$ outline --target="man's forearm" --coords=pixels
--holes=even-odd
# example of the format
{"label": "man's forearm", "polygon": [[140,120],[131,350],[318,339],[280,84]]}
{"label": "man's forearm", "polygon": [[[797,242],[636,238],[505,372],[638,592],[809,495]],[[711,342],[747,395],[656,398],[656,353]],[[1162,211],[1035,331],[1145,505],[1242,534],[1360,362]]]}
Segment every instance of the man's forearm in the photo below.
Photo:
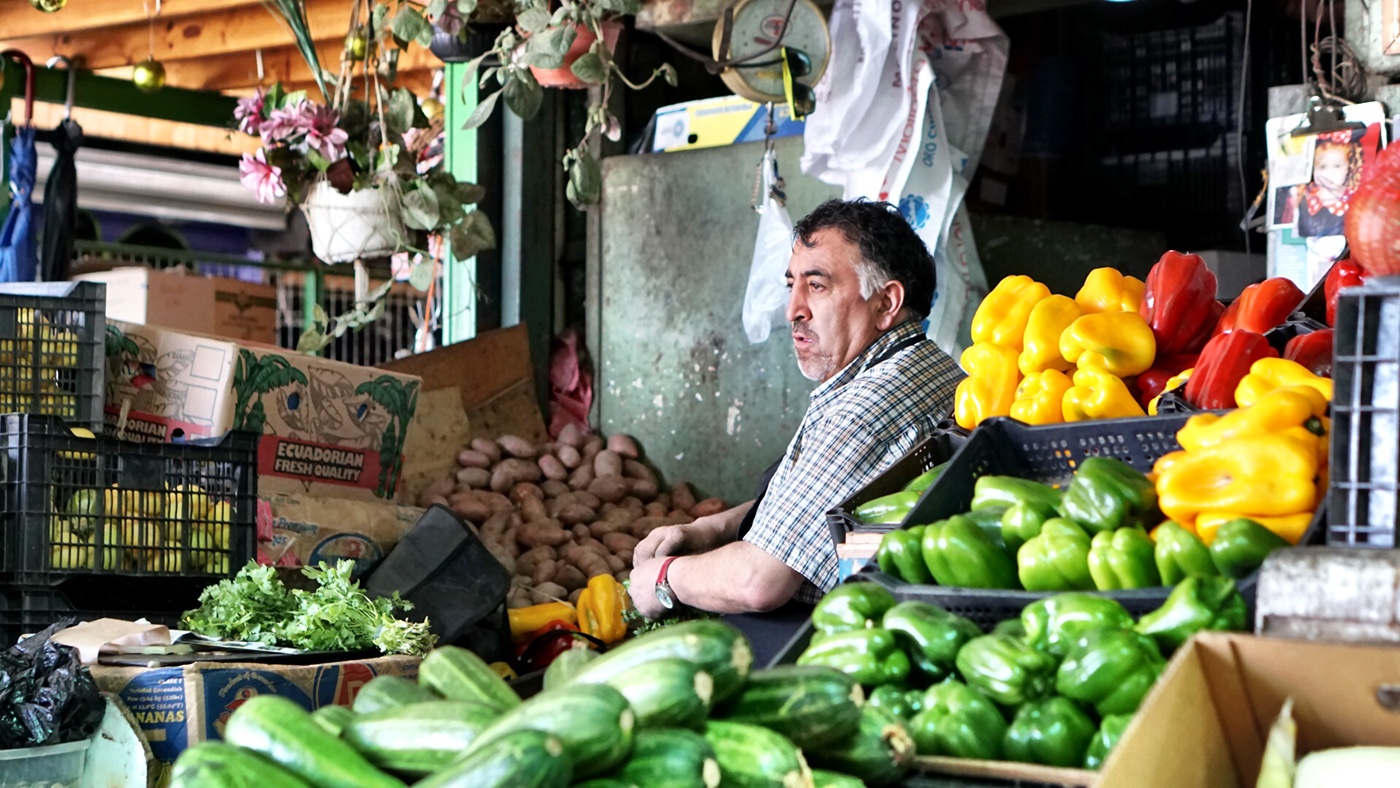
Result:
{"label": "man's forearm", "polygon": [[715,535],[717,539],[715,545],[724,545],[735,541],[738,529],[747,513],[755,504],[754,499],[721,513],[720,518],[721,527],[716,530]]}
{"label": "man's forearm", "polygon": [[678,599],[686,605],[717,613],[740,613],[772,610],[787,602],[798,590],[804,577],[761,549],[745,542],[733,542],[708,553],[677,558],[670,566],[668,579]]}

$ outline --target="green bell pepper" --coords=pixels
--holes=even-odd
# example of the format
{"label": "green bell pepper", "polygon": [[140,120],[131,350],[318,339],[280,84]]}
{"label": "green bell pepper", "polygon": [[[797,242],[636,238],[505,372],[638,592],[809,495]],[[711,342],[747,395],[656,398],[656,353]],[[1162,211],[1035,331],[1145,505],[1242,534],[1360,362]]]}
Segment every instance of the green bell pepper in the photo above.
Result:
{"label": "green bell pepper", "polygon": [[1081,462],[1059,508],[1061,514],[1079,523],[1088,531],[1099,532],[1137,525],[1154,525],[1157,497],[1154,483],[1143,474],[1122,461],[1106,457],[1089,457]]}
{"label": "green bell pepper", "polygon": [[908,676],[910,668],[909,660],[893,634],[887,630],[876,628],[824,634],[818,633],[796,662],[801,665],[818,665],[833,668],[849,675],[862,685],[873,686],[902,683]]}
{"label": "green bell pepper", "polygon": [[1243,578],[1258,569],[1272,550],[1290,546],[1287,541],[1253,520],[1241,518],[1226,523],[1220,526],[1209,549],[1213,562],[1222,575],[1236,579]]}
{"label": "green bell pepper", "polygon": [[1004,511],[1001,507],[992,507],[987,509],[971,510],[960,515],[970,520],[982,528],[992,542],[997,545],[1012,558],[1016,553],[1007,550],[1002,533],[1001,521]]}
{"label": "green bell pepper", "polygon": [[1026,637],[1026,630],[1019,618],[1014,618],[1001,621],[994,626],[990,634],[1007,636],[1023,640],[1024,641]]}
{"label": "green bell pepper", "polygon": [[1027,641],[1032,647],[1060,658],[1088,632],[1101,629],[1134,629],[1133,617],[1116,601],[1103,596],[1084,593],[1065,593],[1038,600],[1023,609],[1020,620],[1024,626]]}
{"label": "green bell pepper", "polygon": [[911,692],[901,687],[893,685],[883,685],[874,689],[866,699],[866,704],[872,707],[883,709],[903,720],[910,720],[916,712],[910,698]]}
{"label": "green bell pepper", "polygon": [[952,670],[958,651],[970,640],[982,634],[980,628],[972,622],[932,604],[918,601],[905,601],[897,604],[884,614],[881,627],[894,633],[909,654],[913,666],[930,679],[937,680],[947,676]]}
{"label": "green bell pepper", "polygon": [[910,528],[892,531],[884,536],[877,550],[875,558],[880,570],[886,574],[909,583],[920,584],[929,584],[934,580],[922,556],[921,543],[926,526],[918,525]]}
{"label": "green bell pepper", "polygon": [[1032,506],[1044,513],[1046,517],[1053,516],[1061,501],[1061,492],[1039,482],[1010,476],[982,476],[976,480],[970,508],[976,510],[997,507],[1009,507],[1024,503]]}
{"label": "green bell pepper", "polygon": [[1152,533],[1155,539],[1154,560],[1164,585],[1174,585],[1189,576],[1215,576],[1219,573],[1212,560],[1209,550],[1196,534],[1171,521],[1166,521]]}
{"label": "green bell pepper", "polygon": [[1003,540],[1009,550],[1016,552],[1026,542],[1040,534],[1043,524],[1054,516],[1054,511],[1048,512],[1037,505],[1023,502],[1014,505],[1006,509],[1000,521]]}
{"label": "green bell pepper", "polygon": [[980,526],[965,516],[958,515],[926,526],[921,546],[924,559],[935,581],[940,585],[957,587],[1013,589],[1018,587],[1014,561]]}
{"label": "green bell pepper", "polygon": [[1154,639],[1165,653],[1174,651],[1187,641],[1195,632],[1205,630],[1243,631],[1248,629],[1247,607],[1233,580],[1217,576],[1194,576],[1185,579],[1175,587],[1161,607],[1141,618],[1136,627],[1137,631]]}
{"label": "green bell pepper", "polygon": [[890,591],[872,582],[853,582],[840,585],[828,593],[816,604],[811,617],[812,624],[819,632],[828,634],[845,631],[877,627],[886,612],[897,603]]}
{"label": "green bell pepper", "polygon": [[1055,689],[1066,698],[1092,704],[1100,716],[1115,714],[1129,714],[1135,711],[1160,674],[1166,662],[1154,640],[1133,630],[1121,629],[1101,629],[1088,632],[1068,650],[1056,676]]}
{"label": "green bell pepper", "polygon": [[1147,535],[1136,528],[1122,528],[1117,530],[1099,532],[1093,538],[1088,556],[1088,570],[1098,590],[1114,590],[1152,587],[1161,585],[1161,579],[1156,566],[1154,556],[1155,547]]}
{"label": "green bell pepper", "polygon": [[1104,717],[1097,731],[1091,740],[1083,762],[1084,768],[1094,770],[1099,769],[1119,740],[1133,719],[1133,715],[1129,714],[1122,715],[1111,715]]}
{"label": "green bell pepper", "polygon": [[924,472],[917,476],[903,488],[903,491],[921,493],[929,487],[942,473],[945,470],[948,463],[945,461]]}
{"label": "green bell pepper", "polygon": [[1000,710],[984,695],[960,682],[950,681],[929,687],[924,697],[922,710],[908,724],[919,754],[992,760],[1001,758],[1007,724]]}
{"label": "green bell pepper", "polygon": [[1027,703],[1018,710],[1007,730],[1004,741],[1004,755],[1010,760],[1061,767],[1077,767],[1082,763],[1087,749],[1095,733],[1096,727],[1090,718],[1071,701],[1061,696]]}
{"label": "green bell pepper", "polygon": [[961,649],[956,658],[956,665],[965,682],[1002,705],[1013,706],[1048,695],[1052,691],[1054,682],[1055,660],[1048,655],[1033,649],[1023,641],[1010,636],[993,634],[974,638]]}
{"label": "green bell pepper", "polygon": [[866,524],[900,524],[908,515],[918,501],[922,493],[914,491],[901,491],[874,499],[856,507],[852,513],[855,518]]}
{"label": "green bell pepper", "polygon": [[1051,518],[1045,522],[1038,535],[1023,544],[1017,553],[1018,575],[1024,589],[1032,591],[1053,591],[1090,590],[1094,588],[1094,580],[1090,574],[1088,561],[1091,545],[1090,538],[1078,524],[1066,518]]}

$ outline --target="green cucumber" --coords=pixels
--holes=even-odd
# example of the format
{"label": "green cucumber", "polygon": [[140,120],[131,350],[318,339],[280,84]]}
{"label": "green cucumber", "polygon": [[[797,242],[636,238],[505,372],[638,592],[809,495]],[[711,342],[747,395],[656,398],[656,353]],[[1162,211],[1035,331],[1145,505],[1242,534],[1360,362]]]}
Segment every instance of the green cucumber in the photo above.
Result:
{"label": "green cucumber", "polygon": [[563,744],[557,737],[538,731],[521,729],[510,731],[485,747],[474,749],[445,769],[415,784],[413,788],[565,788],[570,785],[572,769]]}
{"label": "green cucumber", "polygon": [[483,702],[497,707],[504,711],[521,705],[521,700],[507,682],[476,654],[466,649],[453,646],[443,646],[433,650],[423,659],[419,667],[419,684],[430,688],[447,700]]}
{"label": "green cucumber", "polygon": [[351,708],[355,714],[367,714],[417,703],[441,700],[440,696],[432,690],[402,676],[388,675],[381,675],[375,677],[361,687],[354,698]]}
{"label": "green cucumber", "polygon": [[737,722],[713,720],[707,724],[704,736],[715,752],[722,773],[721,788],[801,788],[811,785],[811,772],[799,749],[781,734],[760,726]]}
{"label": "green cucumber", "polygon": [[173,765],[169,788],[310,788],[308,783],[254,752],[219,741],[205,741],[181,753]]}
{"label": "green cucumber", "polygon": [[695,664],[678,658],[665,658],[639,666],[624,676],[617,677],[606,683],[623,694],[636,716],[637,729],[677,727],[701,729],[708,717],[713,689],[713,679]]}
{"label": "green cucumber", "polygon": [[781,733],[807,752],[854,735],[859,725],[864,697],[861,687],[848,675],[832,668],[817,666],[784,665],[752,673],[740,694],[716,710],[715,716],[732,721],[760,725]]}
{"label": "green cucumber", "polygon": [[739,691],[754,661],[751,646],[741,632],[730,625],[716,619],[700,619],[676,624],[624,643],[583,667],[568,683],[600,684],[623,678],[639,666],[661,659],[673,657],[691,661],[713,679],[713,701],[717,703]]}
{"label": "green cucumber", "polygon": [[578,782],[573,784],[572,788],[644,788],[635,783],[615,777],[599,777],[582,782]]}
{"label": "green cucumber", "polygon": [[713,748],[703,736],[688,729],[657,729],[639,731],[635,737],[631,756],[617,771],[614,776],[648,788],[717,788],[721,780],[721,773]]}
{"label": "green cucumber", "polygon": [[866,783],[856,777],[826,770],[812,769],[814,788],[866,788]]}
{"label": "green cucumber", "polygon": [[504,714],[484,730],[466,751],[470,753],[488,746],[511,732],[519,730],[537,730],[557,736],[561,740],[574,768],[574,777],[583,778],[604,774],[625,760],[631,750],[635,717],[623,695],[609,685],[572,684],[536,696]]}
{"label": "green cucumber", "polygon": [[421,777],[442,769],[457,759],[488,726],[502,715],[496,708],[481,703],[439,700],[390,709],[356,717],[344,730],[342,737],[377,766],[388,771]]}
{"label": "green cucumber", "polygon": [[338,737],[355,716],[354,712],[349,707],[336,705],[322,707],[312,712],[311,718],[332,735]]}
{"label": "green cucumber", "polygon": [[900,719],[885,709],[867,705],[863,708],[857,732],[854,736],[819,749],[809,751],[813,764],[819,767],[855,776],[871,786],[884,786],[899,782],[908,770],[916,753],[915,741]]}
{"label": "green cucumber", "polygon": [[259,753],[318,788],[404,788],[402,782],[378,770],[347,743],[331,735],[303,709],[291,700],[274,695],[257,695],[244,702],[231,716],[224,731],[224,741]]}
{"label": "green cucumber", "polygon": [[585,666],[599,657],[599,652],[590,648],[571,648],[558,655],[547,667],[544,673],[542,686],[545,691],[565,684],[569,682],[573,676]]}

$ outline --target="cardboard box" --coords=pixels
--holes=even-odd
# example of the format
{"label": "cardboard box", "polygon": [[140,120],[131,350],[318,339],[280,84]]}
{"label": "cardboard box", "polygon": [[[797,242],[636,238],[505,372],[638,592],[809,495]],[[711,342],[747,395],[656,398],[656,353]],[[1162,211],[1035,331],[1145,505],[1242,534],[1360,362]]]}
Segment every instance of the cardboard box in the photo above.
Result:
{"label": "cardboard box", "polygon": [[387,503],[313,497],[302,495],[278,494],[269,496],[260,496],[258,510],[259,562],[280,566],[297,567],[347,559],[356,562],[354,577],[361,577],[371,571],[422,517],[423,509]]}
{"label": "cardboard box", "polygon": [[273,347],[235,342],[152,326],[114,321],[109,324],[105,412],[108,429],[124,439],[167,442],[187,437],[218,437],[233,429],[262,432],[258,462],[260,494],[297,493],[366,500],[392,500],[402,471],[404,437],[415,412],[421,380],[415,377],[330,360]]}
{"label": "cardboard box", "polygon": [[[723,97],[686,102],[657,109],[654,120],[653,152],[688,150],[764,140],[768,114],[766,106],[731,95]],[[800,136],[805,131],[805,121],[793,119],[789,105],[774,105],[775,137]]]}
{"label": "cardboard box", "polygon": [[1252,788],[1256,783],[1268,732],[1286,698],[1293,696],[1299,758],[1311,751],[1346,746],[1400,746],[1400,728],[1395,713],[1380,704],[1377,691],[1396,684],[1400,672],[1400,650],[1395,647],[1320,643],[1221,633],[1200,634],[1175,655],[1102,770],[1097,785],[1101,788]]}
{"label": "cardboard box", "polygon": [[306,666],[273,665],[254,663],[195,663],[177,667],[141,668],[98,665],[89,668],[100,690],[116,695],[129,710],[158,760],[170,764],[187,748],[205,740],[219,740],[230,714],[248,699],[260,694],[275,694],[289,699],[310,710],[329,705],[349,705],[365,682],[380,674],[416,677],[420,658],[399,655]]}
{"label": "cardboard box", "polygon": [[160,270],[143,267],[125,267],[102,272],[78,275],[73,279],[102,282],[107,285],[106,316],[111,320],[154,325],[243,341],[275,345],[277,339],[277,292],[274,286],[228,278],[203,276],[187,273],[185,268]]}

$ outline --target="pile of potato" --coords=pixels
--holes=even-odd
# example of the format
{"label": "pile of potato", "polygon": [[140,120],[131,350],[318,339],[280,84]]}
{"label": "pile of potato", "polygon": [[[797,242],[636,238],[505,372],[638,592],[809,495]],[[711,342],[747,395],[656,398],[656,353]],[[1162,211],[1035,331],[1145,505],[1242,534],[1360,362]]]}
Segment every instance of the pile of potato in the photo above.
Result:
{"label": "pile of potato", "polygon": [[514,576],[507,606],[520,607],[562,599],[576,601],[590,577],[608,573],[624,581],[632,568],[633,548],[657,527],[686,523],[728,508],[718,497],[697,502],[689,486],[680,480],[664,491],[655,472],[642,462],[634,439],[622,434],[605,439],[569,424],[554,442],[538,446],[517,436],[505,435],[494,440],[476,439],[459,453],[456,475],[431,484],[420,493],[419,506],[444,505],[475,526],[486,547]]}

